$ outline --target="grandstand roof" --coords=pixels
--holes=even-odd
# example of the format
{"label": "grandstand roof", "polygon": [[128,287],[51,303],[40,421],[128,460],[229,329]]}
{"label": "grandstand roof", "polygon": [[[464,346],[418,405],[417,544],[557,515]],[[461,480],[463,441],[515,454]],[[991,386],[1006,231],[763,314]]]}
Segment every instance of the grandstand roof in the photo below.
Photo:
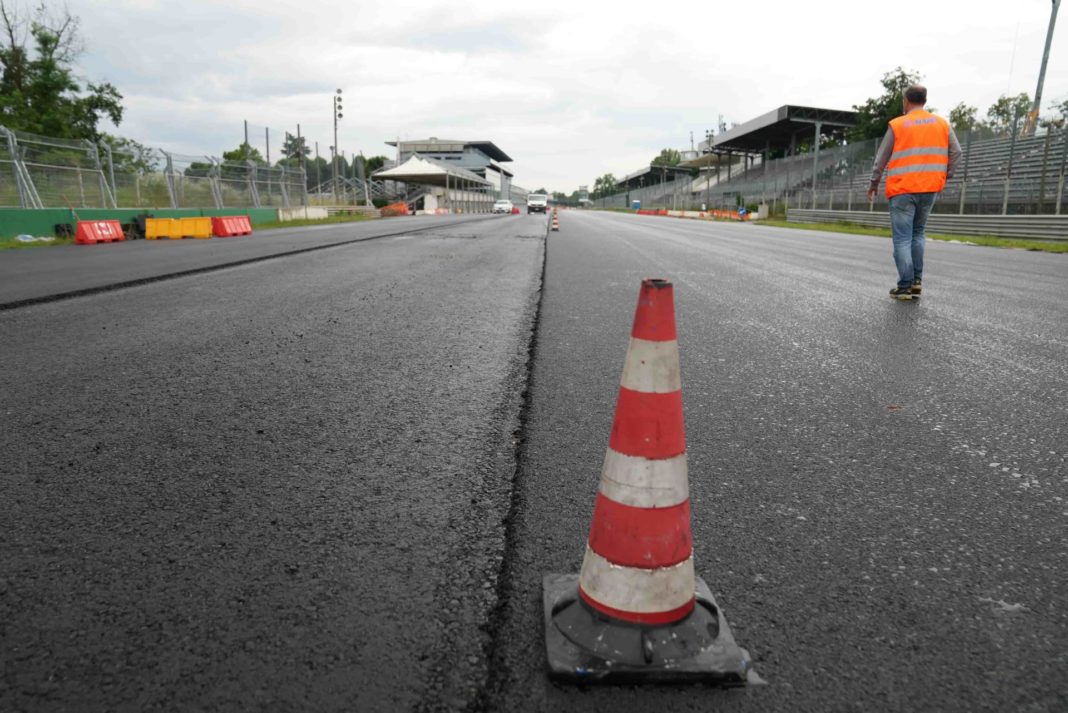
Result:
{"label": "grandstand roof", "polygon": [[650,164],[618,180],[616,185],[620,185],[629,184],[636,187],[638,179],[651,175],[661,180],[674,180],[676,175],[680,173],[688,175],[692,172],[688,167],[681,166],[663,166]]}
{"label": "grandstand roof", "polygon": [[400,166],[375,172],[372,177],[379,180],[390,180],[422,185],[445,186],[449,176],[452,178],[451,182],[458,178],[473,184],[484,185],[492,185],[489,181],[470,171],[417,155],[413,156]]}
{"label": "grandstand roof", "polygon": [[711,147],[705,146],[706,150],[717,151],[732,151],[761,153],[770,142],[772,150],[789,148],[795,135],[813,132],[815,123],[822,122],[821,134],[831,134],[856,124],[857,112],[790,105],[785,105],[733,128],[713,138]]}
{"label": "grandstand roof", "polygon": [[425,140],[387,141],[385,145],[396,146],[400,143],[403,150],[415,153],[448,151],[459,152],[468,147],[475,148],[493,160],[501,162],[513,162],[511,158],[491,141],[467,141],[440,139],[433,137]]}

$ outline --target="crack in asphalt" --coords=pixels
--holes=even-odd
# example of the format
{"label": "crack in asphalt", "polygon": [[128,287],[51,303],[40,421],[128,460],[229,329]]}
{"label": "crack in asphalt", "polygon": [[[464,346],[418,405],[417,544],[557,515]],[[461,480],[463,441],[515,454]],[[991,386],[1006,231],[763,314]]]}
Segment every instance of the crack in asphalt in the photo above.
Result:
{"label": "crack in asphalt", "polygon": [[476,695],[465,708],[466,713],[487,713],[494,710],[493,699],[499,694],[504,682],[504,642],[500,639],[507,617],[510,584],[513,580],[517,545],[516,523],[523,505],[521,488],[517,487],[527,472],[527,423],[532,404],[533,380],[533,366],[537,356],[538,336],[548,260],[549,240],[549,224],[547,224],[542,259],[542,267],[537,293],[537,300],[530,333],[518,424],[513,434],[515,468],[511,480],[509,509],[503,521],[504,533],[504,549],[495,589],[496,602],[490,614],[486,630],[488,638],[484,653],[488,666],[487,675]]}

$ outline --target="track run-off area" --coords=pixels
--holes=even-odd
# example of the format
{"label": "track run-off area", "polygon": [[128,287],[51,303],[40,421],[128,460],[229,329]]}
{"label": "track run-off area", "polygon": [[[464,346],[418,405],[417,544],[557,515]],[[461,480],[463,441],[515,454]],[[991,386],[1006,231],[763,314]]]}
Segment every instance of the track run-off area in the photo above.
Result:
{"label": "track run-off area", "polygon": [[[559,232],[549,232],[546,216],[407,218],[257,233],[245,239],[58,247],[0,253],[0,454],[0,711],[119,710],[516,711],[1059,711],[1068,706],[1068,543],[1068,256],[928,241],[923,299],[898,303],[886,295],[895,278],[888,239],[602,212],[561,211]],[[546,677],[540,582],[550,572],[579,572],[640,282],[646,276],[674,282],[688,450],[695,562],[765,684],[732,689],[692,686],[575,687]]]}

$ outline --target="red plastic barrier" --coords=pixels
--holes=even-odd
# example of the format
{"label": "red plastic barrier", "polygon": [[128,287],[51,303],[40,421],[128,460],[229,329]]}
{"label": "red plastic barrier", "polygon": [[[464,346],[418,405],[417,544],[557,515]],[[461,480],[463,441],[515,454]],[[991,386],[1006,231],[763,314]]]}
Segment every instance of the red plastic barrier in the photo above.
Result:
{"label": "red plastic barrier", "polygon": [[234,216],[212,217],[212,233],[217,237],[232,237],[252,234],[252,229],[249,215],[242,216]]}
{"label": "red plastic barrier", "polygon": [[90,245],[102,242],[107,243],[115,241],[124,241],[125,237],[120,222],[116,220],[97,220],[93,221],[77,221],[76,228],[75,244]]}
{"label": "red plastic barrier", "polygon": [[397,202],[383,207],[380,211],[381,217],[390,217],[411,215],[405,202]]}

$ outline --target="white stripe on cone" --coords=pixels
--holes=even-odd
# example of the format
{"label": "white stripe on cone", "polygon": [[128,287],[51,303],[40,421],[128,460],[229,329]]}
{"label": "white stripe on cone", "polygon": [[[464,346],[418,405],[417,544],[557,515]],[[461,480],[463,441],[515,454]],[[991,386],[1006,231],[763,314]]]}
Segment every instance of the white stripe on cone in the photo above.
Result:
{"label": "white stripe on cone", "polygon": [[580,584],[586,594],[600,604],[622,611],[645,614],[673,611],[692,601],[695,595],[695,576],[692,556],[686,560],[674,566],[654,569],[645,569],[615,565],[587,547],[581,571]]}
{"label": "white stripe on cone", "polygon": [[688,499],[688,478],[687,457],[685,453],[668,459],[656,460],[621,454],[608,447],[605,458],[600,483],[600,492],[606,497],[620,504],[642,508],[665,508],[681,504]]}
{"label": "white stripe on cone", "polygon": [[650,393],[671,393],[681,390],[681,379],[677,341],[651,341],[632,337],[627,353],[621,381],[623,387],[634,391]]}

